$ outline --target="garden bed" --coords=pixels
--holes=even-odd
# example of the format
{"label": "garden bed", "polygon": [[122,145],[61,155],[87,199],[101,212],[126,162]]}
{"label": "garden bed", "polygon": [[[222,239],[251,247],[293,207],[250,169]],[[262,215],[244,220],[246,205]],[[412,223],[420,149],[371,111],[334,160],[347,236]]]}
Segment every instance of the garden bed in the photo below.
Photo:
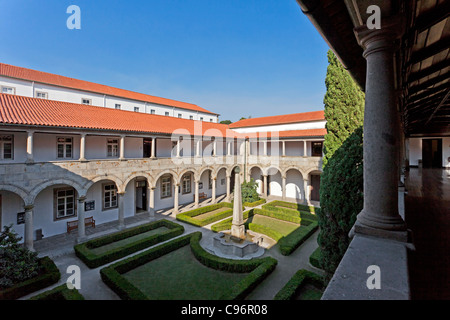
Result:
{"label": "garden bed", "polygon": [[232,216],[233,210],[233,204],[226,202],[221,202],[221,203],[210,205],[192,210],[178,214],[176,217],[177,220],[181,221],[200,227],[207,225],[226,218]]}
{"label": "garden bed", "polygon": [[136,227],[91,240],[85,243],[74,246],[76,255],[90,268],[95,268],[146,248],[180,235],[184,232],[184,227],[173,222],[163,219]]}
{"label": "garden bed", "polygon": [[9,288],[0,291],[0,300],[12,300],[17,299],[26,295],[42,289],[51,285],[59,281],[61,276],[60,272],[52,260],[48,257],[44,257],[38,260],[41,267],[39,274],[37,276],[17,284]]}
{"label": "garden bed", "polygon": [[320,300],[321,297],[326,285],[322,277],[310,271],[302,269],[297,271],[294,275],[282,289],[278,292],[274,298],[274,300]]}
{"label": "garden bed", "polygon": [[191,234],[178,238],[102,269],[100,273],[103,281],[124,300],[132,300],[218,300],[242,299],[274,269],[277,263],[275,259],[269,257],[261,259],[253,259],[249,261],[243,261],[220,258],[205,251],[199,244],[202,235],[199,231]]}
{"label": "garden bed", "polygon": [[29,299],[32,300],[84,300],[84,297],[79,293],[77,289],[68,289],[67,284],[64,284],[52,289],[44,292]]}

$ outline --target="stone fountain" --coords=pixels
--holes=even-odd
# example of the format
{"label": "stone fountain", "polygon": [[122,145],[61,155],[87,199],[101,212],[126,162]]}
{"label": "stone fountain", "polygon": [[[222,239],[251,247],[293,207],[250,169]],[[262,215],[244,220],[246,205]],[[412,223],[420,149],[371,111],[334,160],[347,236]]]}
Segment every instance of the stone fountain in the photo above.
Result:
{"label": "stone fountain", "polygon": [[249,259],[263,255],[266,250],[261,246],[263,238],[249,234],[245,229],[243,214],[243,209],[239,168],[235,168],[235,187],[234,194],[233,217],[231,229],[220,233],[213,238],[213,246],[209,248],[214,254],[222,257],[238,259]]}

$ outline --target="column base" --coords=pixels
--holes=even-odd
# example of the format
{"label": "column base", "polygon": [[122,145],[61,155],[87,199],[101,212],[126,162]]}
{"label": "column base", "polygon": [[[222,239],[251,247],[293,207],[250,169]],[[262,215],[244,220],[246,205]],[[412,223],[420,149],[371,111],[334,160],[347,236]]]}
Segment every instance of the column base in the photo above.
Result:
{"label": "column base", "polygon": [[78,244],[82,243],[87,241],[87,237],[85,236],[81,237],[77,237],[76,242]]}
{"label": "column base", "polygon": [[376,228],[368,226],[363,224],[357,220],[354,225],[349,234],[351,238],[356,234],[372,236],[402,242],[410,242],[410,232],[407,230],[389,230]]}

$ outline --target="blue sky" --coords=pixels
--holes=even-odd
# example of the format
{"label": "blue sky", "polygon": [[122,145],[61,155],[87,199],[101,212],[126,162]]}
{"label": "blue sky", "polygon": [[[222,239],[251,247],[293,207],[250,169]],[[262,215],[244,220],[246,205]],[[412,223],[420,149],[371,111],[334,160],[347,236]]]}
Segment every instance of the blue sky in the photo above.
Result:
{"label": "blue sky", "polygon": [[[254,117],[322,110],[327,62],[326,53],[328,46],[300,9],[295,0],[148,0],[144,1],[94,0],[0,0],[0,29],[3,33],[0,48],[0,62],[39,70],[195,104],[222,115],[219,119],[236,121],[241,117]],[[70,30],[65,26],[69,15],[65,10],[73,4],[81,8],[81,30]]]}

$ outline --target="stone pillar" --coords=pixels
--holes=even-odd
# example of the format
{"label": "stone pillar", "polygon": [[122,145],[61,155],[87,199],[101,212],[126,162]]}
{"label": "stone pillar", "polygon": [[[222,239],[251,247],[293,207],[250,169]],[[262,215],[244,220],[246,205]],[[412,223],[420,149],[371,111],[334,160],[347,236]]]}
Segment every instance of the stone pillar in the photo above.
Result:
{"label": "stone pillar", "polygon": [[227,190],[227,201],[231,201],[230,197],[231,193],[231,176],[226,175],[228,176],[226,176]]}
{"label": "stone pillar", "polygon": [[286,198],[286,176],[282,176],[282,199],[285,200]]}
{"label": "stone pillar", "polygon": [[214,137],[213,144],[213,156],[214,158],[217,154],[217,142],[215,138]]}
{"label": "stone pillar", "polygon": [[303,149],[304,147],[303,154],[304,152],[303,156],[307,156],[307,141],[305,141],[307,140],[303,141]]}
{"label": "stone pillar", "polygon": [[117,192],[118,202],[118,217],[119,227],[118,225],[119,230],[121,230],[125,229],[124,216],[124,200],[125,192]]}
{"label": "stone pillar", "polygon": [[149,187],[148,189],[149,193],[148,202],[149,202],[148,209],[149,217],[150,219],[154,218],[155,208],[155,187]]}
{"label": "stone pillar", "polygon": [[285,141],[282,141],[282,156],[285,157],[286,155]]}
{"label": "stone pillar", "polygon": [[175,215],[179,213],[179,183],[175,182],[174,185],[174,205],[173,214],[175,214]]}
{"label": "stone pillar", "polygon": [[266,139],[263,143],[263,155],[266,156],[267,156],[267,141]]}
{"label": "stone pillar", "polygon": [[195,186],[194,203],[194,208],[198,208],[199,206],[199,181],[197,180],[195,180]]}
{"label": "stone pillar", "polygon": [[156,159],[156,138],[152,138],[151,153],[151,159]]}
{"label": "stone pillar", "polygon": [[79,161],[86,161],[85,155],[86,145],[86,134],[81,134],[80,141],[80,156]]}
{"label": "stone pillar", "polygon": [[85,216],[85,202],[86,198],[85,196],[81,196],[78,200],[77,212],[78,218],[78,235],[77,242],[80,243],[86,239],[85,228],[85,222],[84,224]]}
{"label": "stone pillar", "polygon": [[123,134],[120,138],[120,155],[119,160],[124,161],[125,159],[125,137]]}
{"label": "stone pillar", "polygon": [[180,156],[180,138],[177,139],[176,153],[176,157],[179,158]]}
{"label": "stone pillar", "polygon": [[26,163],[30,164],[35,162],[34,161],[33,146],[33,141],[34,131],[30,131],[27,131],[27,158]]}
{"label": "stone pillar", "polygon": [[309,193],[309,183],[308,179],[304,179],[303,182],[304,180],[304,203],[305,205],[309,205],[310,204]]}
{"label": "stone pillar", "polygon": [[212,198],[211,203],[215,203],[216,199],[216,177],[215,177],[213,178],[212,179]]}
{"label": "stone pillar", "polygon": [[240,178],[240,170],[236,168],[235,179],[235,188],[233,208],[233,214],[231,230],[231,235],[238,238],[245,239],[246,235],[245,233],[245,229],[243,217],[243,209],[241,189]]}
{"label": "stone pillar", "polygon": [[197,145],[196,148],[196,157],[200,157],[201,155],[200,150],[201,152],[201,139],[197,139],[196,144]]}
{"label": "stone pillar", "polygon": [[367,61],[367,69],[365,107],[364,136],[364,206],[355,223],[355,232],[406,241],[406,226],[398,211],[398,184],[399,174],[398,165],[399,133],[397,117],[396,96],[394,78],[394,59],[395,39],[399,36],[398,32],[403,28],[397,23],[400,19],[392,20],[384,18],[383,28],[370,30],[365,26],[360,27],[356,31],[360,44],[365,50],[363,54]]}
{"label": "stone pillar", "polygon": [[267,197],[268,195],[268,188],[267,179],[267,175],[263,175],[263,193],[264,197]]}
{"label": "stone pillar", "polygon": [[34,229],[33,224],[33,211],[34,205],[24,206],[25,214],[25,228],[24,239],[24,243],[27,249],[31,251],[35,251],[34,248],[34,237],[33,233]]}

